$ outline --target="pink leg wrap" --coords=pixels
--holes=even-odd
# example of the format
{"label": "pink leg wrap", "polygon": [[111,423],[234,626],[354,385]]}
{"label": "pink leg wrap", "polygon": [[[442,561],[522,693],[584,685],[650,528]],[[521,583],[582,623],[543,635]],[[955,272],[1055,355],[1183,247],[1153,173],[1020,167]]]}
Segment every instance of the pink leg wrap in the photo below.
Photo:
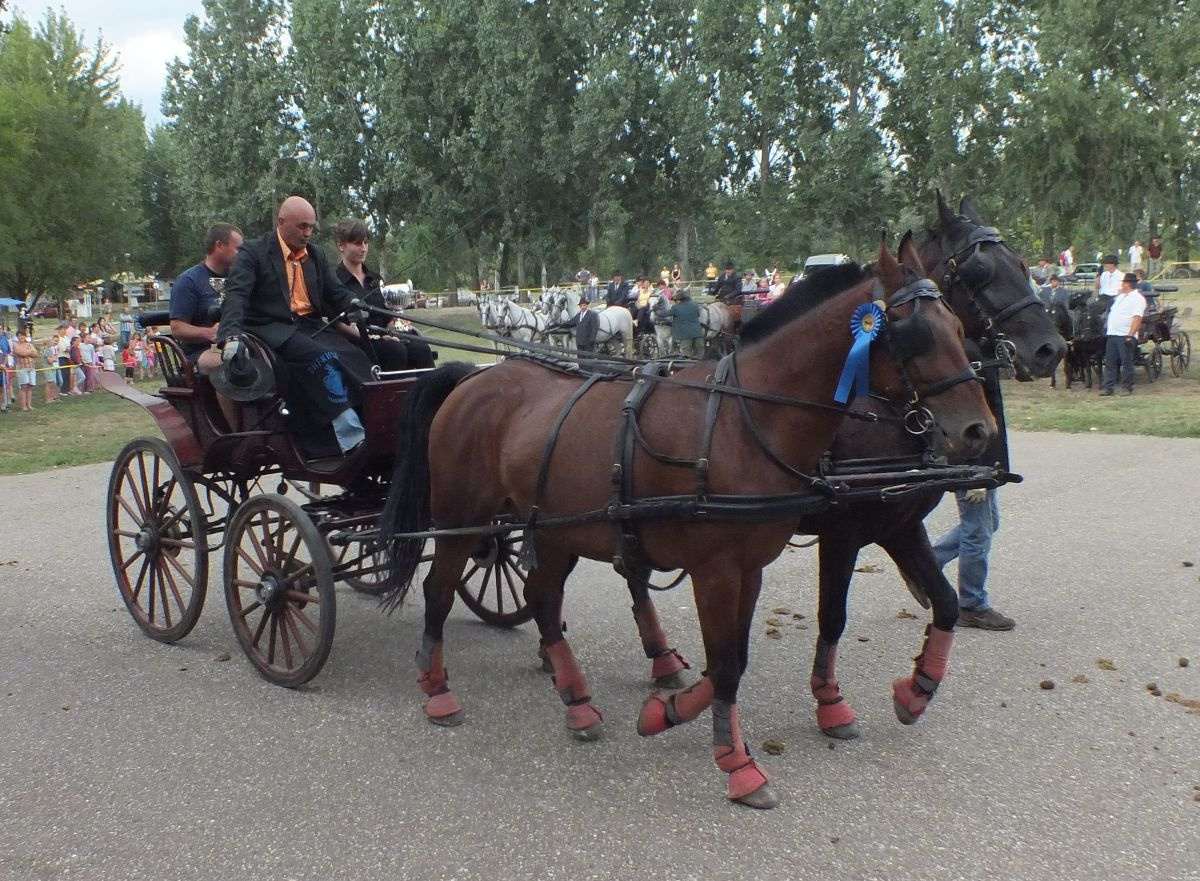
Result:
{"label": "pink leg wrap", "polygon": [[705,675],[700,681],[686,689],[666,696],[654,693],[644,702],[637,724],[637,733],[646,736],[658,734],[676,725],[693,720],[711,704],[713,697],[713,687],[709,678]]}
{"label": "pink leg wrap", "polygon": [[690,666],[675,649],[667,649],[664,653],[654,657],[652,667],[652,678],[656,680],[663,678],[690,668]]}
{"label": "pink leg wrap", "polygon": [[573,731],[581,731],[591,727],[600,721],[602,717],[598,710],[592,705],[588,682],[577,662],[569,645],[564,639],[553,645],[547,646],[546,653],[554,668],[553,680],[562,700],[567,706],[567,727]]}
{"label": "pink leg wrap", "polygon": [[948,670],[948,660],[954,637],[953,632],[941,630],[930,625],[926,630],[926,638],[922,653],[915,659],[914,672],[909,676],[895,680],[893,684],[894,699],[897,705],[897,714],[901,721],[910,724],[923,714]]}
{"label": "pink leg wrap", "polygon": [[845,701],[840,699],[834,704],[819,704],[817,710],[817,721],[821,729],[829,729],[851,724],[856,721],[856,715],[854,709]]}
{"label": "pink leg wrap", "polygon": [[819,727],[824,730],[852,724],[856,719],[855,711],[842,697],[836,674],[837,643],[829,643],[818,638],[810,684],[813,695],[818,700],[817,717]]}
{"label": "pink leg wrap", "polygon": [[736,704],[722,704],[714,707],[714,759],[718,767],[729,775],[727,795],[732,800],[739,800],[754,792],[769,782],[770,778],[753,760],[741,735]]}
{"label": "pink leg wrap", "polygon": [[448,687],[448,675],[443,664],[443,643],[439,641],[423,649],[418,655],[418,665],[424,668],[418,678],[418,686],[430,698],[424,706],[424,713],[435,720],[452,716],[462,711],[462,705]]}
{"label": "pink leg wrap", "polygon": [[646,656],[653,660],[652,678],[657,680],[691,667],[677,651],[669,646],[667,637],[662,628],[653,603],[648,600],[639,606],[635,605],[632,610]]}

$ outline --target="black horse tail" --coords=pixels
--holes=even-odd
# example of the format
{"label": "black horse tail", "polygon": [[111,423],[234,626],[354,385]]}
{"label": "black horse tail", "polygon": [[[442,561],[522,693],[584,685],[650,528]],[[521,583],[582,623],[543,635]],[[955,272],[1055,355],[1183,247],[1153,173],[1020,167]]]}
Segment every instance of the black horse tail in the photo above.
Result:
{"label": "black horse tail", "polygon": [[403,602],[414,577],[424,549],[425,540],[418,538],[397,538],[398,534],[421,532],[429,529],[431,516],[430,473],[428,448],[430,429],[436,413],[460,381],[477,369],[475,365],[462,362],[452,362],[434,370],[418,381],[406,395],[400,417],[394,470],[389,494],[379,520],[380,543],[387,555],[388,563],[381,603],[390,612]]}

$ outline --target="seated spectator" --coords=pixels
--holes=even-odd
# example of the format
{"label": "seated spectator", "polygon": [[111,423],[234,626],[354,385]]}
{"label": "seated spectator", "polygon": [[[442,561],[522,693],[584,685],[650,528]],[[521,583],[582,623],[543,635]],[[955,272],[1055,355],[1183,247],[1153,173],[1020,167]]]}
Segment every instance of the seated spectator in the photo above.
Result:
{"label": "seated spectator", "polygon": [[[380,276],[365,266],[369,243],[369,231],[362,220],[345,219],[334,227],[334,242],[342,258],[335,269],[338,280],[360,300],[371,305],[386,307],[383,296]],[[401,330],[410,339],[403,339],[392,336],[365,336],[360,342],[365,355],[386,371],[427,368],[435,366],[432,352],[428,343],[420,339],[413,327],[399,328],[397,319],[392,319],[388,327]]]}

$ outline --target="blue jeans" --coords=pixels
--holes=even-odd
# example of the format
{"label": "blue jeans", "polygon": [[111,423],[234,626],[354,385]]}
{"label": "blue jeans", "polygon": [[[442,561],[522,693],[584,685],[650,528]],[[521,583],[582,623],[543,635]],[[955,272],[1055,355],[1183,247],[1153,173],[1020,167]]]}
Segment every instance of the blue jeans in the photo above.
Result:
{"label": "blue jeans", "polygon": [[943,567],[952,560],[958,559],[958,587],[960,608],[971,611],[981,611],[990,607],[986,583],[988,571],[988,560],[993,534],[999,529],[1000,521],[997,492],[993,489],[987,491],[986,499],[978,504],[968,502],[964,491],[955,492],[960,522],[933,545],[933,550],[939,565]]}
{"label": "blue jeans", "polygon": [[1134,349],[1134,343],[1130,338],[1123,336],[1110,336],[1106,336],[1106,345],[1101,384],[1102,390],[1110,392],[1114,390],[1118,365],[1121,367],[1121,383],[1127,390],[1132,390],[1135,378]]}

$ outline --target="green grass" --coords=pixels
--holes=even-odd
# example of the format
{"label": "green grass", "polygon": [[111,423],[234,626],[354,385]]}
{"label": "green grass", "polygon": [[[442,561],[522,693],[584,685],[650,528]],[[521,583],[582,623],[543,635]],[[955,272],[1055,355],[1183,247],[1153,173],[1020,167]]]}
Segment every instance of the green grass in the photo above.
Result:
{"label": "green grass", "polygon": [[[1199,353],[1183,378],[1172,377],[1166,363],[1162,379],[1149,385],[1142,370],[1133,397],[1100,398],[1095,390],[1050,390],[1048,379],[1027,383],[1008,382],[1005,386],[1005,405],[1010,428],[1022,430],[1138,434],[1174,437],[1200,437],[1200,280],[1180,283],[1181,291],[1173,300],[1182,309],[1190,304],[1195,312],[1185,324]],[[27,473],[76,465],[112,461],[124,444],[134,437],[160,434],[154,422],[140,407],[101,390],[85,397],[61,396],[57,404],[45,405],[41,386],[35,391],[34,412],[12,412],[0,417],[0,475]],[[472,307],[417,312],[418,316],[466,330],[479,330],[478,314]],[[442,349],[440,361],[461,360],[483,363],[494,360],[491,355]],[[454,332],[421,327],[422,333],[435,339],[455,340],[481,345],[486,344]],[[35,328],[38,340],[52,330],[57,322],[43,321]],[[156,391],[161,383],[156,379],[137,383],[144,391]]]}

